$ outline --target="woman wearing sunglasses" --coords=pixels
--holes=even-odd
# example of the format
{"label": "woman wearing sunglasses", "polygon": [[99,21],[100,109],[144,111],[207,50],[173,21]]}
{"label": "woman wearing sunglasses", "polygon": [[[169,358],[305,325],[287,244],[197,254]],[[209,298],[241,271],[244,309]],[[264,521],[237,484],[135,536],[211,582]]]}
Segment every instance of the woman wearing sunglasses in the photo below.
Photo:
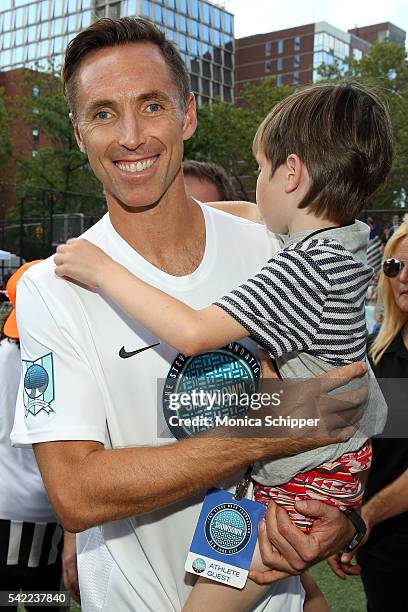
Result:
{"label": "woman wearing sunglasses", "polygon": [[406,598],[408,578],[408,403],[407,398],[408,392],[408,214],[402,223],[386,244],[378,289],[378,298],[384,305],[384,319],[378,334],[371,339],[369,353],[375,375],[380,381],[389,409],[387,425],[382,438],[373,438],[373,461],[366,490],[365,503],[362,508],[362,514],[368,529],[364,543],[357,553],[358,565],[351,565],[353,554],[333,556],[329,561],[330,566],[339,577],[344,579],[346,575],[361,574],[367,598],[369,612],[382,612],[386,610],[407,610]]}

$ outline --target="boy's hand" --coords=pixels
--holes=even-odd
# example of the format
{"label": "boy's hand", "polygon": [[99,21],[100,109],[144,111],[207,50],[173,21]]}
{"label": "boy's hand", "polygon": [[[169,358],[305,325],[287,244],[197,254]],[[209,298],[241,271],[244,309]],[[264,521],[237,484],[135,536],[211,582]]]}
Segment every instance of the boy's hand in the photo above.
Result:
{"label": "boy's hand", "polygon": [[68,240],[66,244],[58,246],[54,260],[56,265],[55,272],[58,277],[67,277],[94,288],[100,288],[108,267],[112,260],[105,252],[95,245],[84,239],[79,239],[73,238]]}

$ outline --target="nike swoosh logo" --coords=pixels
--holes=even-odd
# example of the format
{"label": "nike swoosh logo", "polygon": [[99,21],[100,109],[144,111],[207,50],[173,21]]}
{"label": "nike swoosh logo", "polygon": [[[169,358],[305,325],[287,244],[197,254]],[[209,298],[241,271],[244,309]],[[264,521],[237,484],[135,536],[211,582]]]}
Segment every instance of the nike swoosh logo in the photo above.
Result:
{"label": "nike swoosh logo", "polygon": [[160,343],[155,343],[157,344],[150,345],[134,351],[128,352],[126,351],[124,346],[123,345],[119,352],[119,356],[124,359],[131,357],[151,348],[155,347],[160,345]]}

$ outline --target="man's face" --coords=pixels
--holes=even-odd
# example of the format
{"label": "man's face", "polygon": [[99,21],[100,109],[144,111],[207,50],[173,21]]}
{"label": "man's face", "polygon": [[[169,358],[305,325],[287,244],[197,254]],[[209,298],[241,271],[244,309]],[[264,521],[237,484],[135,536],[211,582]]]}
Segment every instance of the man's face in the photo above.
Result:
{"label": "man's face", "polygon": [[88,54],[81,64],[77,78],[76,119],[73,123],[78,144],[87,153],[90,164],[96,176],[102,183],[109,203],[116,202],[132,208],[150,206],[158,202],[179,175],[183,152],[183,141],[191,137],[196,127],[195,101],[191,96],[187,109],[182,110],[179,90],[159,48],[151,43],[132,43],[125,45],[97,50]]}

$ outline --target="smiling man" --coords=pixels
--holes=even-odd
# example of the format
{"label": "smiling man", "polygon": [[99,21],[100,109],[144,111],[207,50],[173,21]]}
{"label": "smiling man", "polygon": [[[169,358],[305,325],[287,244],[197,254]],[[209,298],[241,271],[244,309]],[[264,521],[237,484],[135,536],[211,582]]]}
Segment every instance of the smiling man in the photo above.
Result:
{"label": "smiling man", "polygon": [[[12,439],[15,444],[33,444],[50,500],[65,529],[77,533],[79,577],[83,610],[130,610],[163,612],[181,610],[194,578],[184,573],[184,564],[205,489],[260,458],[294,454],[310,447],[306,441],[278,439],[186,439],[173,443],[159,437],[169,410],[156,382],[161,379],[166,389],[187,383],[201,371],[217,372],[229,379],[241,371],[251,385],[259,375],[256,345],[249,339],[190,361],[140,326],[99,293],[55,277],[52,257],[26,273],[18,289],[18,321],[23,362],[23,372]],[[255,273],[277,248],[260,225],[199,204],[186,195],[181,166],[184,141],[192,136],[196,126],[195,97],[190,93],[188,74],[177,51],[152,24],[139,19],[100,20],[77,36],[68,46],[62,75],[78,145],[88,156],[90,165],[104,187],[109,212],[84,235],[134,273],[193,306],[204,307]],[[314,515],[321,517],[319,532],[313,540],[313,553],[299,541],[300,555],[311,560],[339,549],[354,533],[352,526],[337,509],[327,507]],[[275,583],[261,610],[297,612],[303,608],[303,591],[297,575]],[[40,375],[35,383],[26,374],[34,364]],[[356,366],[348,367],[352,376],[362,372]],[[286,547],[293,556],[294,541]]]}

